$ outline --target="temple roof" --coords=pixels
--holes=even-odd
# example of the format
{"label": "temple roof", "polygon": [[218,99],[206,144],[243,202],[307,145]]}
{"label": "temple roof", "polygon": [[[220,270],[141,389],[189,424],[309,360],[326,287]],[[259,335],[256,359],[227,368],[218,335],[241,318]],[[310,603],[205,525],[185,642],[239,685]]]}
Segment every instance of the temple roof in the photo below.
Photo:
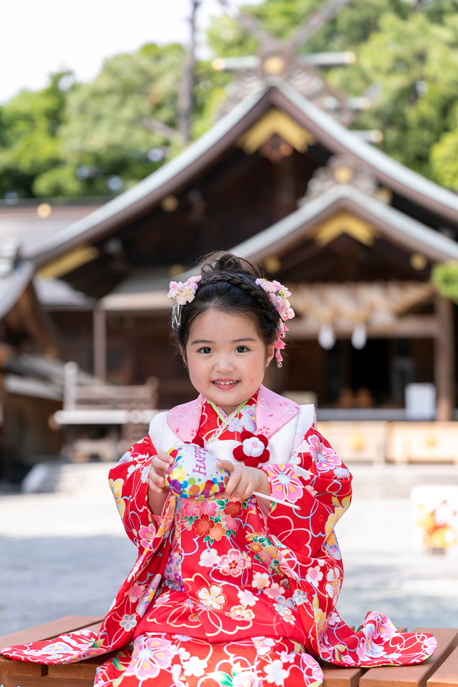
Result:
{"label": "temple roof", "polygon": [[[273,108],[282,111],[303,128],[332,155],[345,154],[364,165],[374,176],[380,184],[419,207],[424,212],[438,215],[443,222],[458,226],[458,196],[409,169],[357,136],[281,80],[269,78],[262,89],[249,95],[206,133],[158,170],[133,187],[88,215],[43,242],[33,255],[36,266],[43,266],[80,245],[109,235],[119,227],[143,215],[166,197],[178,192],[191,183],[215,164],[229,147],[237,143],[245,132]],[[421,231],[422,224],[391,208],[397,227],[402,227],[406,237],[410,231]],[[424,243],[432,250],[431,239],[445,245],[437,231],[431,230],[430,238],[423,232]],[[446,249],[438,249],[438,254],[447,254],[454,242],[449,240]],[[284,220],[288,225],[296,217],[294,213]],[[400,213],[404,216],[405,222],[401,222]],[[390,209],[384,205],[384,213]]]}
{"label": "temple roof", "polygon": [[372,196],[366,194],[350,185],[344,184],[334,186],[317,197],[305,202],[299,209],[273,225],[249,239],[233,247],[232,252],[241,257],[261,261],[273,254],[280,255],[293,244],[298,243],[315,230],[318,224],[341,210],[353,213],[371,224],[390,242],[401,244],[411,251],[417,251],[426,256],[433,262],[441,262],[449,260],[458,260],[458,243]]}

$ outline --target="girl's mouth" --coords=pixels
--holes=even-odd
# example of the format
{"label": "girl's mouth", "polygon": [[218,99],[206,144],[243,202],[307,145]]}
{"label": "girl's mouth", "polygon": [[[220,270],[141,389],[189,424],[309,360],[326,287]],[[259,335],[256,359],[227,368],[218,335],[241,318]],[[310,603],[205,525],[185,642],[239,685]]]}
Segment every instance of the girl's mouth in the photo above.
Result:
{"label": "girl's mouth", "polygon": [[234,388],[239,382],[239,380],[215,380],[211,382],[220,389],[227,390]]}

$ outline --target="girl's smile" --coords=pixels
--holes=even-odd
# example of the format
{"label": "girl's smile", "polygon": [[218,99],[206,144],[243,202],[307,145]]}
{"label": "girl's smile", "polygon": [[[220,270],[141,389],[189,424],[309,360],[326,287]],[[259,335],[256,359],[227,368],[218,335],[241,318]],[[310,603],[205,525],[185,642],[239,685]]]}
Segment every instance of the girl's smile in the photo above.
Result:
{"label": "girl's smile", "polygon": [[245,401],[252,397],[262,383],[266,367],[274,355],[274,345],[267,346],[259,334],[252,319],[248,315],[227,313],[210,307],[192,323],[184,357],[189,370],[190,380],[196,390],[209,400],[220,406],[229,415]]}

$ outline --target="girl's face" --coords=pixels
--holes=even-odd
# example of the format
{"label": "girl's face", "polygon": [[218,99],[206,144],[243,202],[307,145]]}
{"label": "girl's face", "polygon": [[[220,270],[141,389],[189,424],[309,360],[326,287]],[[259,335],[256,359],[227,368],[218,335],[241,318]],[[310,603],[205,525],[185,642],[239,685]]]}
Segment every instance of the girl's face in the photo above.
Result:
{"label": "girl's face", "polygon": [[231,314],[211,308],[195,319],[191,326],[189,336],[184,355],[189,371],[190,380],[196,390],[209,400],[218,405],[229,415],[257,391],[263,380],[266,368],[275,353],[274,343],[268,347],[260,337],[251,318],[246,315]]}

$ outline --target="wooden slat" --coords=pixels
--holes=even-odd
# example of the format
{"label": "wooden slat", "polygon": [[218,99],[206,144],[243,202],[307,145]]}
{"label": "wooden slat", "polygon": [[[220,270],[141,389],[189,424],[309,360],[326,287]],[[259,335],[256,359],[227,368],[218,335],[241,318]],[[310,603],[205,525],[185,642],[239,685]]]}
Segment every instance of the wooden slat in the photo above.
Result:
{"label": "wooden slat", "polygon": [[457,647],[427,681],[427,687],[458,687],[458,649]]}
{"label": "wooden slat", "polygon": [[[52,665],[48,666],[48,674],[49,678],[60,678],[84,680],[90,679],[94,680],[97,667],[118,653],[116,651],[97,657],[93,657],[84,661],[72,664],[58,665]],[[125,648],[133,650],[132,643]]]}
{"label": "wooden slat", "polygon": [[[113,652],[98,657],[94,657],[77,663],[61,665],[52,665],[48,666],[48,675],[50,679],[61,678],[79,680],[94,680],[97,668],[106,661],[118,652]],[[61,683],[59,679],[59,686]]]}
{"label": "wooden slat", "polygon": [[91,624],[97,623],[104,619],[99,616],[76,616],[72,615],[61,618],[60,619],[36,626],[0,637],[0,650],[8,646],[43,640],[50,639],[64,633],[82,629]]}
{"label": "wooden slat", "polygon": [[324,678],[323,687],[358,687],[359,682],[362,672],[361,668],[347,668],[333,665],[323,661],[321,663]]}
{"label": "wooden slat", "polygon": [[[96,616],[68,616],[57,620],[4,636],[0,638],[0,648],[17,644],[22,644],[30,642],[51,639],[59,635],[64,633],[82,629],[89,629],[97,631],[101,624],[101,619]],[[48,666],[39,663],[35,663],[20,661],[15,661],[0,655],[0,676],[2,680],[6,676],[15,676],[15,679],[21,677],[21,683],[23,677],[38,677],[42,678],[48,674]]]}
{"label": "wooden slat", "polygon": [[5,675],[13,675],[16,677],[28,676],[41,677],[47,674],[47,666],[42,664],[17,661],[12,660],[6,657],[0,656],[0,682]]}
{"label": "wooden slat", "polygon": [[360,679],[360,687],[426,687],[426,682],[451,653],[458,644],[458,630],[448,629],[415,628],[413,632],[427,632],[432,634],[438,639],[438,645],[434,654],[426,661],[420,665],[408,666],[393,666],[374,668],[367,671]]}

